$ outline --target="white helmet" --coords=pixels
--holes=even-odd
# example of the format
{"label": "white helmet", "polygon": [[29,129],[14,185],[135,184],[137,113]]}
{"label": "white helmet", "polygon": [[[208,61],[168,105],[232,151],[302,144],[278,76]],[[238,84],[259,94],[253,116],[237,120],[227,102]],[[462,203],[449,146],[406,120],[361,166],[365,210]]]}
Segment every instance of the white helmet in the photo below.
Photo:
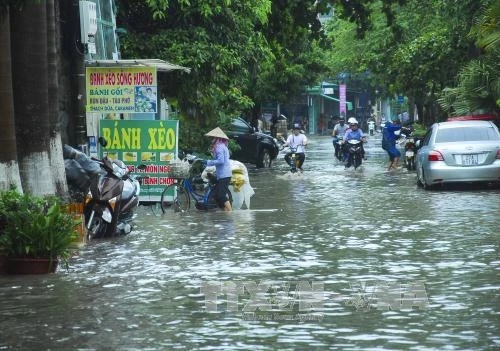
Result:
{"label": "white helmet", "polygon": [[348,119],[348,123],[351,124],[358,124],[358,121],[353,117],[352,117]]}

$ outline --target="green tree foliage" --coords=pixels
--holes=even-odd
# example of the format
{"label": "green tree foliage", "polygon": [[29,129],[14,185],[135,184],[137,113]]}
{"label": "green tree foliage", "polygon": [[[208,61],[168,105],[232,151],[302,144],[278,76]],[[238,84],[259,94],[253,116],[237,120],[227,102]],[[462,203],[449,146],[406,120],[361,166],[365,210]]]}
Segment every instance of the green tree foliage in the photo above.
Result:
{"label": "green tree foliage", "polygon": [[324,62],[324,50],[320,47],[322,36],[320,23],[317,18],[318,13],[321,9],[316,1],[310,0],[290,0],[286,1],[273,1],[268,23],[260,29],[265,37],[267,45],[272,54],[267,61],[258,62],[256,84],[249,86],[248,93],[256,102],[269,101],[287,102],[291,97],[295,97],[303,92],[304,87],[318,80],[320,76],[326,69]]}
{"label": "green tree foliage", "polygon": [[463,115],[478,112],[487,112],[500,116],[500,62],[498,58],[500,57],[500,2],[496,1],[481,11],[480,15],[475,21],[473,26],[470,31],[469,37],[474,38],[478,47],[483,50],[483,54],[470,62],[461,69],[457,79],[457,85],[454,87],[448,87],[444,89],[439,101],[440,105],[451,115]]}
{"label": "green tree foliage", "polygon": [[428,124],[444,112],[438,109],[436,101],[442,89],[453,82],[461,67],[479,54],[468,35],[473,20],[480,9],[480,2],[473,0],[456,1],[436,0],[407,0],[404,5],[394,4],[390,7],[392,16],[390,23],[385,13],[387,5],[383,0],[371,3],[372,25],[363,38],[359,39],[356,26],[338,18],[329,26],[329,36],[332,42],[329,58],[333,72],[348,72],[352,75],[363,75],[363,79],[384,95],[404,94],[417,106],[419,114]]}
{"label": "green tree foliage", "polygon": [[[191,74],[169,73],[160,79],[161,91],[180,110],[181,130],[180,140],[182,148],[196,144],[203,133],[217,124],[224,128],[231,118],[244,112],[254,118],[258,115],[261,102],[270,101],[285,103],[302,93],[305,86],[318,80],[326,70],[324,40],[318,14],[327,12],[335,4],[343,9],[342,16],[356,23],[357,34],[361,34],[368,27],[369,5],[375,0],[223,0],[123,0],[118,3],[118,26],[125,28],[127,33],[121,37],[121,50],[123,58],[158,58],[192,68]],[[393,13],[391,6],[384,6],[382,10],[389,14]],[[385,4],[402,3],[402,0],[387,0]]]}
{"label": "green tree foliage", "polygon": [[243,91],[248,84],[249,70],[255,62],[266,59],[269,54],[261,34],[255,30],[256,25],[263,25],[267,19],[265,14],[270,11],[270,2],[266,0],[258,1],[218,1],[187,1],[154,2],[134,1],[123,1],[119,3],[118,24],[126,26],[128,34],[121,39],[123,57],[150,57],[159,58],[191,68],[191,74],[170,73],[160,80],[162,95],[177,103],[177,107],[181,112],[181,146],[198,144],[202,134],[217,124],[224,128],[230,121],[230,116],[235,116],[242,110],[251,107],[253,103]]}

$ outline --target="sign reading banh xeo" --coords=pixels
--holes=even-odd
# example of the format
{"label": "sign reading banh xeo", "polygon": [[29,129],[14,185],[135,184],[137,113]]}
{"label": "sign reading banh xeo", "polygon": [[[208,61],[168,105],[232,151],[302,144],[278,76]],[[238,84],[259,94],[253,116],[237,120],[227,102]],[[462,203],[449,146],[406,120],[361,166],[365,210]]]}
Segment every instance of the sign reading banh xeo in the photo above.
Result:
{"label": "sign reading banh xeo", "polygon": [[105,67],[86,67],[86,112],[103,113],[156,113],[158,104],[157,99],[157,76],[156,68],[152,67],[123,67],[119,68]]}
{"label": "sign reading banh xeo", "polygon": [[[168,165],[176,160],[178,149],[178,120],[153,120],[149,121],[141,120],[100,120],[99,127],[99,135],[105,139],[107,143],[106,147],[100,148],[100,157],[106,156],[109,158],[122,160],[127,166],[131,172],[145,177],[142,181],[140,201],[159,201],[162,192],[167,185],[172,183],[173,179],[166,176]],[[146,167],[137,167],[142,164]]]}

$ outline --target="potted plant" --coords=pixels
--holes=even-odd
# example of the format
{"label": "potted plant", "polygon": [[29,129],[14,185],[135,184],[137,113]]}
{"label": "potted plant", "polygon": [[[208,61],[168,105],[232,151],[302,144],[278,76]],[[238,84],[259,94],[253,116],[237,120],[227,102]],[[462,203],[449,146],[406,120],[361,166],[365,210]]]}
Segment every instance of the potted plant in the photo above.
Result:
{"label": "potted plant", "polygon": [[21,194],[14,189],[0,192],[0,249],[4,251],[7,257],[6,263],[7,273],[18,274],[33,274],[54,272],[59,262],[67,264],[71,249],[71,244],[77,234],[75,228],[77,224],[74,220],[72,215],[66,212],[60,199],[54,196],[46,197],[38,197],[28,194]]}

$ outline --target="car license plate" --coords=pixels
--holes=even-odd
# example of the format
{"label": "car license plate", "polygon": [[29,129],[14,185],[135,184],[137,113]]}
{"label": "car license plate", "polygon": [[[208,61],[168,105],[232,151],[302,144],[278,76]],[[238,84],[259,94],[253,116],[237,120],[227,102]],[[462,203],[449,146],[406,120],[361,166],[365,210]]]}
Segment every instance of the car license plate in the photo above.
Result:
{"label": "car license plate", "polygon": [[478,158],[478,154],[469,154],[465,155],[462,155],[462,165],[471,166],[480,164],[479,163]]}
{"label": "car license plate", "polygon": [[414,152],[412,151],[406,151],[405,156],[408,157],[412,157],[414,156]]}

